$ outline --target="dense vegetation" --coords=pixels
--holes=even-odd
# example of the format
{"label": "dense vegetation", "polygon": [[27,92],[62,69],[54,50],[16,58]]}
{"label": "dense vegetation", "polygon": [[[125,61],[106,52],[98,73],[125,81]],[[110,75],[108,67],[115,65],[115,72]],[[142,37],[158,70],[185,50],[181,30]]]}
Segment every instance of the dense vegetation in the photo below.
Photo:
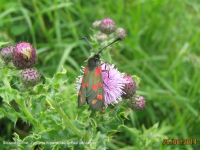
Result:
{"label": "dense vegetation", "polygon": [[[90,35],[92,34],[91,27],[93,22],[108,17],[113,19],[119,27],[123,27],[126,31],[127,37],[111,49],[112,63],[122,72],[140,77],[141,79],[137,93],[144,96],[146,100],[146,108],[140,112],[131,111],[124,121],[124,125],[119,128],[117,132],[108,138],[104,138],[104,135],[98,134],[97,143],[102,145],[96,145],[101,148],[105,141],[108,149],[168,149],[172,148],[181,149],[196,149],[200,146],[199,142],[200,138],[200,122],[199,113],[200,107],[199,103],[200,97],[200,48],[199,44],[200,38],[200,3],[196,0],[191,1],[187,0],[148,0],[86,1],[76,0],[72,1],[60,0],[34,0],[30,1],[24,0],[17,1],[11,0],[1,0],[0,11],[0,42],[6,42],[13,46],[20,41],[28,41],[35,47],[38,57],[38,62],[35,67],[46,80],[46,84],[56,84],[58,80],[62,91],[59,96],[64,100],[61,105],[65,113],[72,120],[76,120],[79,114],[86,113],[88,107],[80,108],[77,107],[77,100],[73,96],[77,97],[75,87],[76,79],[81,73],[80,71],[81,67],[86,65],[85,61],[90,55],[90,48],[87,43],[79,40],[80,37],[87,37],[91,42]],[[13,141],[13,136],[15,139],[22,139],[33,134],[36,125],[21,114],[22,116],[12,115],[13,111],[1,97],[0,126],[1,124],[0,141],[3,149],[15,148],[14,145],[3,144],[3,141]],[[192,145],[163,145],[163,139],[197,139],[197,143]],[[46,120],[50,124],[62,123],[62,119],[55,117],[53,121],[48,121],[52,118],[44,115],[41,119]],[[39,109],[38,104],[31,99],[28,103]],[[12,108],[18,108],[18,105],[12,101]],[[54,130],[48,130],[48,134],[56,134]],[[72,132],[67,129],[62,132],[69,133],[74,136]],[[16,78],[13,78],[12,83],[18,82]],[[59,81],[61,76],[67,81]],[[45,90],[45,88],[38,86],[39,90]],[[2,112],[5,107],[9,113]],[[78,123],[75,125],[81,128],[82,124]],[[41,136],[49,136],[44,133],[40,133]],[[59,124],[59,132],[63,126]],[[54,76],[54,81],[49,80]],[[62,138],[69,138],[67,135]],[[23,97],[28,97],[27,93]],[[32,140],[37,138],[32,136]],[[41,148],[40,143],[37,148]],[[63,71],[62,66],[67,72]],[[12,92],[13,96],[17,93]],[[9,72],[4,70],[5,74]],[[45,106],[46,102],[42,102]]]}

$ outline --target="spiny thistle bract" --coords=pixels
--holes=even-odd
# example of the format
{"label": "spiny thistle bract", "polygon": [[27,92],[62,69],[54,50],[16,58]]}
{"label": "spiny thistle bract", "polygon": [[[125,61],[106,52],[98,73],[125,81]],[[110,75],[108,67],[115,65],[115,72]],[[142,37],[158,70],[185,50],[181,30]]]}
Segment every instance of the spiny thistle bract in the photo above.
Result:
{"label": "spiny thistle bract", "polygon": [[12,58],[14,66],[19,69],[31,68],[32,67],[36,64],[37,60],[36,50],[34,48],[30,43],[22,42],[20,44],[20,41],[17,45],[16,43],[15,50],[14,48]]}

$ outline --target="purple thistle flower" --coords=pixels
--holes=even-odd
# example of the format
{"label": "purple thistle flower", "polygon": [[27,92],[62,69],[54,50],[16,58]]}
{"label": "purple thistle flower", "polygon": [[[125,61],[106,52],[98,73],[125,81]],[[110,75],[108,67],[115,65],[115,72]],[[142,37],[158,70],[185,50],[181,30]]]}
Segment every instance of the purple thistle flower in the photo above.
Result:
{"label": "purple thistle flower", "polygon": [[18,68],[19,69],[31,68],[32,67],[36,64],[37,60],[36,50],[34,48],[30,43],[22,42],[20,44],[20,41],[17,45],[16,43],[15,49],[13,51],[12,58],[14,66]]}
{"label": "purple thistle flower", "polygon": [[[122,100],[122,99],[121,95],[123,94],[123,90],[125,81],[123,77],[123,73],[122,75],[118,70],[114,68],[114,65],[110,65],[103,63],[105,64],[101,65],[102,70],[102,74],[104,85],[103,83],[104,91],[104,97],[105,99],[104,104],[106,108],[109,105],[107,104],[112,104],[112,102],[119,103],[117,102]],[[84,75],[82,75],[77,78],[77,82],[76,89],[79,90],[80,88],[80,84],[82,80],[83,76]],[[82,67],[81,72],[84,73],[85,67]],[[109,71],[109,76],[108,78],[108,73]],[[104,70],[108,70],[108,71],[104,71]]]}
{"label": "purple thistle flower", "polygon": [[111,33],[115,31],[116,27],[116,25],[114,21],[110,18],[106,18],[102,20],[100,26],[100,30],[104,33],[110,34]]}

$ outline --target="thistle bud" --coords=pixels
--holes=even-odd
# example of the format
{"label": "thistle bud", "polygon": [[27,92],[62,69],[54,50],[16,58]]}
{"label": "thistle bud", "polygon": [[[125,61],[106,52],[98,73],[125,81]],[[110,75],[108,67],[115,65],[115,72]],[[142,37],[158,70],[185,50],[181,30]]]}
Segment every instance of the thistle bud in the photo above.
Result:
{"label": "thistle bud", "polygon": [[40,79],[40,75],[38,71],[35,69],[30,68],[22,70],[20,76],[22,84],[26,86],[24,87],[32,87],[39,83]]}
{"label": "thistle bud", "polygon": [[103,42],[107,40],[107,35],[103,33],[99,34],[98,34],[96,38],[98,40],[96,41],[100,43]]}
{"label": "thistle bud", "polygon": [[117,38],[121,38],[123,41],[127,35],[126,36],[126,31],[122,28],[117,28],[115,32],[115,37]]}
{"label": "thistle bud", "polygon": [[136,86],[136,83],[132,77],[128,74],[123,77],[123,78],[125,81],[125,85],[123,89],[124,95],[123,93],[122,98],[129,99],[127,98],[131,98],[135,93],[137,88]]}
{"label": "thistle bud", "polygon": [[115,22],[111,19],[110,18],[106,18],[102,20],[100,26],[100,30],[104,33],[110,34],[111,33],[115,31],[116,27],[116,26]]}
{"label": "thistle bud", "polygon": [[144,97],[139,95],[135,95],[130,102],[131,102],[130,105],[131,109],[137,111],[141,111],[145,108],[146,104],[145,98]]}
{"label": "thistle bud", "polygon": [[30,43],[22,42],[17,44],[16,44],[15,48],[13,52],[12,58],[14,66],[18,68],[19,69],[31,68],[32,67],[36,64],[37,60],[36,50],[33,47]]}
{"label": "thistle bud", "polygon": [[9,46],[4,48],[1,50],[1,56],[2,60],[6,63],[10,62],[12,59],[12,55],[14,47],[13,46]]}
{"label": "thistle bud", "polygon": [[98,30],[100,26],[101,22],[101,20],[96,20],[98,21],[94,21],[92,24],[92,28],[94,29],[97,29]]}

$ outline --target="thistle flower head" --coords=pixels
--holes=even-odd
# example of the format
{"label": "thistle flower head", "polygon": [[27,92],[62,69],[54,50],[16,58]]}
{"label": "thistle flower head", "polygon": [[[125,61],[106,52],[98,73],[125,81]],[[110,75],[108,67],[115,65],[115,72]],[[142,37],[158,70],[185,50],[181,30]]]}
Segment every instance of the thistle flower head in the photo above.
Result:
{"label": "thistle flower head", "polygon": [[40,75],[38,71],[35,69],[30,68],[22,70],[20,76],[22,84],[26,87],[30,87],[34,86],[39,83],[40,79]]}
{"label": "thistle flower head", "polygon": [[[109,106],[108,105],[108,104],[112,104],[112,102],[118,103],[118,100],[122,100],[122,98],[121,96],[123,92],[124,85],[124,81],[123,76],[118,70],[114,68],[114,65],[110,65],[103,63],[105,64],[101,65],[102,71],[103,82],[104,94],[105,101],[104,102],[105,107]],[[83,76],[79,76],[77,80],[77,84],[76,89],[79,90],[80,88],[80,84],[82,80]],[[83,66],[81,72],[84,73],[84,68]]]}
{"label": "thistle flower head", "polygon": [[17,44],[16,45],[12,55],[12,58],[14,66],[18,68],[19,69],[31,68],[32,67],[36,64],[37,58],[36,51],[30,43],[22,42],[20,44],[20,42]]}
{"label": "thistle flower head", "polygon": [[129,102],[131,102],[130,105],[131,108],[136,111],[141,111],[145,108],[146,104],[145,98],[144,97],[139,95],[134,95],[136,96],[133,96],[132,100]]}
{"label": "thistle flower head", "polygon": [[9,47],[2,48],[1,52],[1,56],[2,60],[6,63],[10,62],[12,58],[12,55],[14,47],[12,46],[7,46]]}
{"label": "thistle flower head", "polygon": [[92,28],[98,30],[100,26],[101,22],[101,20],[97,20],[92,23]]}
{"label": "thistle flower head", "polygon": [[110,34],[111,33],[115,31],[116,27],[116,25],[114,21],[110,18],[106,18],[102,20],[100,26],[100,30],[104,33]]}
{"label": "thistle flower head", "polygon": [[123,41],[127,35],[126,36],[126,31],[122,28],[117,28],[115,32],[115,37],[117,38],[121,38]]}
{"label": "thistle flower head", "polygon": [[128,74],[126,75],[124,75],[123,79],[124,78],[126,82],[125,83],[124,90],[123,88],[124,93],[123,93],[122,97],[126,99],[130,98],[135,94],[137,87],[136,88],[136,83],[132,77]]}

